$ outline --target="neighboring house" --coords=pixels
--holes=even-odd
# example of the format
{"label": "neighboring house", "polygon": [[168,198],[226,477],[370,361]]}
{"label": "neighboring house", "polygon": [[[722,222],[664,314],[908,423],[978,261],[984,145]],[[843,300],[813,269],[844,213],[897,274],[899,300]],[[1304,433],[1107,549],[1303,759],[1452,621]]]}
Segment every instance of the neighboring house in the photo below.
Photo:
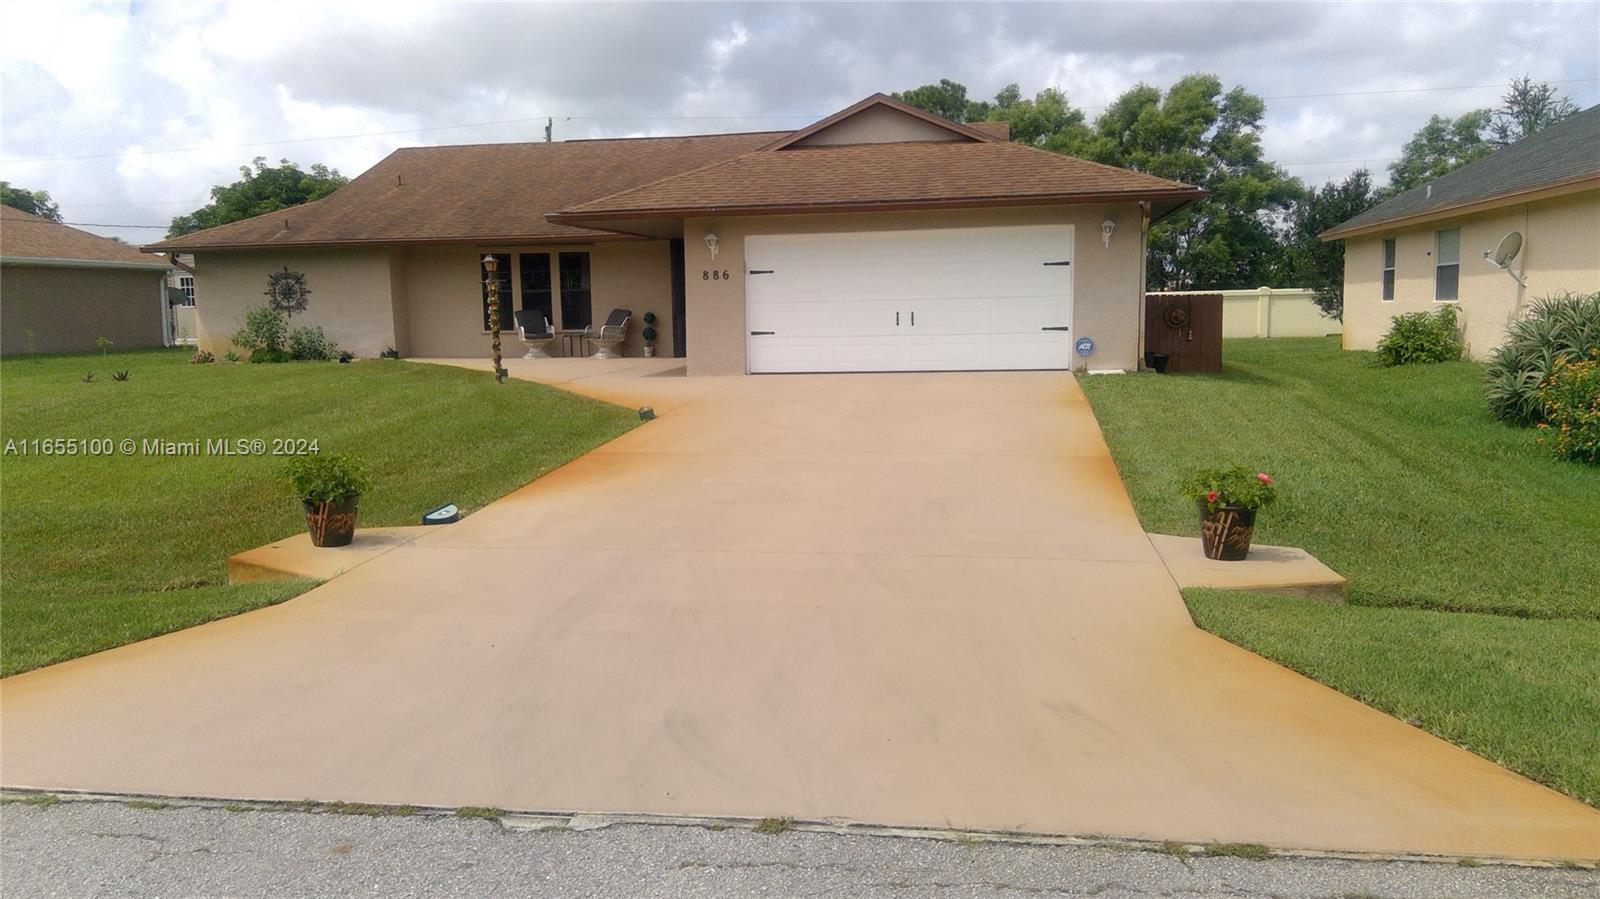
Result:
{"label": "neighboring house", "polygon": [[[502,328],[511,329],[513,309],[534,311],[565,330],[597,325],[617,306],[635,314],[624,352],[639,355],[642,314],[656,313],[659,355],[686,356],[689,373],[1030,368],[1132,369],[1138,366],[1146,232],[1150,222],[1204,195],[1196,187],[1008,142],[1004,123],[956,124],[878,94],[800,131],[400,149],[326,199],[161,242],[148,249],[192,253],[204,285],[198,308],[201,347],[220,352],[249,309],[265,302],[270,275],[310,292],[291,322],[319,325],[344,348],[368,357],[390,347],[411,356],[485,356],[489,323],[482,256],[494,254],[503,298]],[[1074,353],[1078,337],[1093,338],[1091,357]],[[520,354],[513,334],[506,355]]]}
{"label": "neighboring house", "polygon": [[97,337],[109,338],[119,349],[167,345],[169,334],[164,286],[169,266],[165,259],[139,252],[136,248],[5,206],[0,206],[0,351],[5,354],[95,350]]}
{"label": "neighboring house", "polygon": [[[1502,342],[1506,328],[1534,298],[1565,292],[1600,291],[1600,105],[1578,113],[1495,153],[1394,197],[1320,235],[1323,240],[1345,240],[1343,338],[1346,349],[1374,349],[1396,314],[1430,310],[1443,303],[1457,303],[1470,355],[1484,359]],[[1521,251],[1503,271],[1486,258],[1514,231],[1522,240]]]}

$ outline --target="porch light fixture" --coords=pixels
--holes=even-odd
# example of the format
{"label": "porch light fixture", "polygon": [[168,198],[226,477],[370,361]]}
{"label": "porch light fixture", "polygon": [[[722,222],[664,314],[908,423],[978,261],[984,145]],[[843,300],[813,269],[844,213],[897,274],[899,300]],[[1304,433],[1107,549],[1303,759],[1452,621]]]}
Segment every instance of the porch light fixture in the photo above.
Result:
{"label": "porch light fixture", "polygon": [[714,232],[707,231],[705,241],[712,259],[716,258],[718,252],[719,242],[719,236]]}
{"label": "porch light fixture", "polygon": [[1101,224],[1101,229],[1104,246],[1108,249],[1116,224],[1113,219],[1107,218]]}
{"label": "porch light fixture", "polygon": [[492,273],[496,272],[498,267],[498,263],[494,256],[492,254],[483,256],[482,262],[487,272]]}

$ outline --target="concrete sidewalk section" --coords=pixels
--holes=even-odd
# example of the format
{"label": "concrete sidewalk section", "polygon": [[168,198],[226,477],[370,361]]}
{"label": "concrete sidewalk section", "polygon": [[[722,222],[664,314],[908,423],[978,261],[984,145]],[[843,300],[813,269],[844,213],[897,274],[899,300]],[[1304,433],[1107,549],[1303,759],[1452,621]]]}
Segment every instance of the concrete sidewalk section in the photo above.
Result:
{"label": "concrete sidewalk section", "polygon": [[5,785],[286,800],[307,798],[512,809],[848,819],[876,823],[1490,857],[1600,858],[1600,813],[1194,628],[1167,568],[1138,523],[1083,396],[1064,372],[746,377],[707,382],[668,375],[605,378],[562,382],[579,391],[670,410],[648,423],[451,526],[437,528],[284,604],[14,677],[0,684]]}

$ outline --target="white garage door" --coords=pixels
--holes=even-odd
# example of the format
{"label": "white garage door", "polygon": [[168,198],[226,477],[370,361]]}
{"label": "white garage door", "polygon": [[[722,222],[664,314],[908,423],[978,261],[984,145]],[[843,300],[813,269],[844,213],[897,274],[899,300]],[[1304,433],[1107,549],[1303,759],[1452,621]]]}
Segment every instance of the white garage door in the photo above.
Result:
{"label": "white garage door", "polygon": [[1073,228],[1065,225],[751,236],[745,239],[749,371],[783,372],[1055,369],[1070,368]]}

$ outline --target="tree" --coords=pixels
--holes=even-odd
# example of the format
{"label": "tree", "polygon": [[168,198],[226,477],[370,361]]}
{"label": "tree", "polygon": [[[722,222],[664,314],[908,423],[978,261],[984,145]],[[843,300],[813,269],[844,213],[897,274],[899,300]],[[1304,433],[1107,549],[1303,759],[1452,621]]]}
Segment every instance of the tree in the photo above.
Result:
{"label": "tree", "polygon": [[1199,73],[1179,80],[1166,93],[1143,83],[1125,92],[1097,119],[1088,140],[1061,148],[1094,160],[1204,187],[1209,196],[1153,225],[1148,238],[1147,280],[1152,289],[1221,289],[1251,287],[1269,283],[1285,274],[1286,262],[1282,241],[1290,211],[1305,191],[1301,183],[1264,158],[1260,138],[1265,107],[1261,98],[1237,87],[1224,93],[1219,78]]}
{"label": "tree", "polygon": [[229,185],[213,187],[210,192],[213,202],[193,212],[173,218],[168,234],[169,238],[314,201],[330,194],[349,180],[335,169],[316,163],[306,172],[284,158],[277,167],[268,167],[264,156],[253,159],[253,167],[240,166],[241,180]]}
{"label": "tree", "polygon": [[13,186],[8,182],[0,181],[0,204],[15,208],[54,222],[61,222],[62,218],[57,205],[52,200],[48,191],[31,191],[27,189]]}
{"label": "tree", "polygon": [[986,102],[967,100],[967,87],[961,84],[942,78],[938,84],[930,84],[891,94],[892,98],[958,123],[988,120],[992,105]]}
{"label": "tree", "polygon": [[1547,83],[1534,83],[1529,76],[1525,75],[1512,82],[1509,90],[1501,97],[1501,105],[1493,111],[1490,124],[1491,140],[1496,146],[1504,146],[1526,137],[1577,112],[1577,107],[1568,97],[1558,94],[1555,87]]}
{"label": "tree", "polygon": [[1313,290],[1315,302],[1326,317],[1342,319],[1343,268],[1344,244],[1343,240],[1324,242],[1317,238],[1319,234],[1367,210],[1377,203],[1378,197],[1367,169],[1358,169],[1341,182],[1330,182],[1308,191],[1293,212],[1287,263],[1287,275],[1295,285]]}
{"label": "tree", "polygon": [[990,119],[1009,123],[1011,140],[1059,152],[1066,152],[1071,148],[1081,145],[1090,136],[1083,112],[1071,107],[1065,95],[1056,88],[1041,90],[1032,100],[1021,99],[1016,85],[1008,85],[996,98],[989,115]]}
{"label": "tree", "polygon": [[1384,195],[1388,196],[1416,187],[1486,155],[1496,148],[1486,138],[1492,114],[1490,109],[1477,109],[1463,114],[1456,119],[1435,115],[1403,146],[1402,158],[1388,165],[1391,181]]}

